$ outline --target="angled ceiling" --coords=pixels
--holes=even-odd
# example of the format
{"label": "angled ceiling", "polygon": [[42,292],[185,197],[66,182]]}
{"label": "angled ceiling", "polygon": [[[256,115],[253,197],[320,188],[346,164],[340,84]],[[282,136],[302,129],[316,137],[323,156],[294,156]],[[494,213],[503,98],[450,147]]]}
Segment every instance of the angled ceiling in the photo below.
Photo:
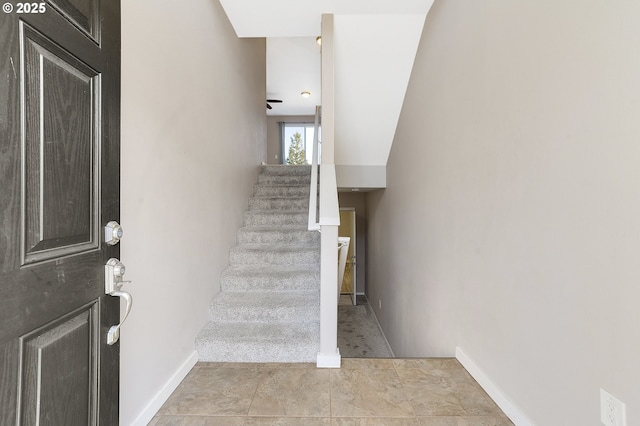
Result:
{"label": "angled ceiling", "polygon": [[342,15],[334,17],[335,87],[335,165],[385,166],[387,162],[419,43],[425,18],[420,15]]}
{"label": "angled ceiling", "polygon": [[[376,0],[219,0],[223,7],[238,37],[267,37],[267,99],[279,99],[284,101],[280,104],[272,103],[272,109],[267,111],[267,115],[289,116],[314,115],[315,105],[320,104],[320,50],[314,39],[320,34],[321,14],[326,13],[349,16],[364,15],[417,15],[424,18],[433,0]],[[300,96],[302,91],[311,91],[311,97],[305,99]]]}
{"label": "angled ceiling", "polygon": [[[322,13],[334,13],[335,103],[335,164],[348,167],[358,179],[344,186],[365,187],[369,168],[377,173],[386,166],[425,19],[434,0],[220,0],[238,37],[267,37],[267,98],[283,99],[283,104],[273,104],[267,115],[313,115],[315,105],[320,104],[320,50],[314,40],[320,33]],[[303,99],[299,94],[304,90],[312,92],[311,98]]]}
{"label": "angled ceiling", "polygon": [[433,1],[431,0],[286,0],[219,0],[239,37],[315,37],[320,34],[321,14],[326,13],[332,13],[336,15],[392,15],[396,14],[407,15],[417,14],[425,17]]}

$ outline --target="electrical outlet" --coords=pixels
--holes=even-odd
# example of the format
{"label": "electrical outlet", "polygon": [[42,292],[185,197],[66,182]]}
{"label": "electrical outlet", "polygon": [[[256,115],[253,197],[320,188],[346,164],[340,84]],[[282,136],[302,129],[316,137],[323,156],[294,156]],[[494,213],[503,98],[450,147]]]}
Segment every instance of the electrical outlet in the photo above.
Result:
{"label": "electrical outlet", "polygon": [[626,405],[612,395],[600,388],[601,421],[606,426],[627,426],[626,417]]}
{"label": "electrical outlet", "polygon": [[382,307],[382,303],[380,298],[379,300],[379,304],[378,302],[379,308],[380,310]]}

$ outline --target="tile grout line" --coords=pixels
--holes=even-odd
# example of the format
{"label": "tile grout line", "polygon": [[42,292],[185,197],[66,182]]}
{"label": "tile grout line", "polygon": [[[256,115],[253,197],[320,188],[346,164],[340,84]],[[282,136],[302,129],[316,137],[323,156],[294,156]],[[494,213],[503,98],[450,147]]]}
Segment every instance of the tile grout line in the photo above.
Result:
{"label": "tile grout line", "polygon": [[[324,419],[330,423],[318,422],[326,426],[338,424],[332,420],[342,419],[368,419],[372,421],[388,418],[398,422],[403,417],[405,422],[413,421],[418,426],[423,419],[449,419],[465,418],[469,421],[477,422],[482,421],[494,422],[502,426],[513,425],[509,418],[499,409],[495,412],[470,412],[467,407],[462,403],[463,413],[455,414],[418,412],[411,396],[415,394],[408,392],[406,385],[411,387],[415,384],[411,379],[414,375],[411,371],[421,371],[428,373],[431,369],[451,371],[452,376],[446,375],[454,385],[458,383],[467,383],[479,386],[472,377],[460,376],[456,373],[459,368],[450,368],[449,365],[409,364],[398,361],[391,360],[385,363],[376,362],[372,363],[365,359],[355,359],[346,366],[352,366],[345,371],[353,370],[370,371],[381,369],[386,370],[393,370],[393,376],[385,375],[389,380],[394,378],[400,383],[399,390],[403,393],[399,403],[406,402],[411,411],[394,415],[386,412],[372,412],[360,415],[354,413],[340,416],[333,409],[334,394],[339,395],[338,390],[343,388],[336,385],[341,376],[341,369],[331,369],[324,376],[324,380],[328,380],[328,415],[314,415],[307,412],[295,414],[288,413],[258,414],[250,414],[257,397],[258,391],[268,378],[270,372],[284,372],[290,369],[283,365],[252,365],[255,369],[256,383],[246,413],[221,413],[215,414],[193,413],[171,413],[159,411],[149,425],[164,424],[176,424],[171,421],[188,421],[185,419],[211,418],[216,424],[223,419],[237,417],[236,421],[245,422],[250,418],[275,419],[280,418],[288,422],[310,418],[319,419]],[[479,397],[480,406],[484,406],[483,402],[495,402],[486,394],[480,392]],[[195,375],[204,371],[203,365],[199,364],[194,370]],[[182,394],[187,387],[184,381],[180,384],[178,394]],[[420,408],[420,398],[415,399]],[[462,365],[461,371],[467,371]],[[441,377],[438,373],[433,377]]]}
{"label": "tile grout line", "polygon": [[399,382],[403,392],[406,397],[406,401],[409,405],[410,406],[413,413],[413,417],[410,417],[418,421],[420,421],[419,420],[417,416],[415,408],[410,399],[409,394],[405,388],[404,384],[399,374],[398,373],[395,363],[392,362],[393,370]]}
{"label": "tile grout line", "polygon": [[258,367],[260,372],[260,375],[258,380],[250,403],[246,413],[245,417],[248,417],[256,397],[258,389],[259,389],[262,379],[263,381],[264,372],[263,367]]}
{"label": "tile grout line", "polygon": [[330,423],[333,424],[333,403],[332,405],[333,399],[333,382],[334,370],[330,368],[329,375],[329,415]]}

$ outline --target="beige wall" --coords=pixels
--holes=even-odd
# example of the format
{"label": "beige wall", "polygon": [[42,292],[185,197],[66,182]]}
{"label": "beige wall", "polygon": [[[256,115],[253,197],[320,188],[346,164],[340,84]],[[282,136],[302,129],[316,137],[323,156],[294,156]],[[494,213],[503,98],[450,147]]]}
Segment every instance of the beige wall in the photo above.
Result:
{"label": "beige wall", "polygon": [[269,164],[282,164],[280,140],[280,131],[279,124],[280,122],[303,123],[313,123],[315,118],[314,116],[267,116],[267,158],[266,162]]}
{"label": "beige wall", "polygon": [[640,424],[640,308],[640,267],[640,142],[640,2],[628,0],[612,2],[578,1],[436,0],[425,26],[387,168],[387,190],[368,194],[369,239],[368,286],[373,300],[382,299],[382,311],[372,304],[396,356],[453,356],[458,345],[510,401],[536,425],[599,425],[599,390],[601,386],[627,404],[628,424]]}
{"label": "beige wall", "polygon": [[134,298],[133,311],[121,331],[121,424],[130,426],[164,388],[183,363],[193,355],[195,336],[206,322],[209,301],[219,290],[219,275],[228,262],[229,249],[235,242],[235,234],[242,221],[261,161],[266,160],[265,71],[265,43],[263,39],[237,39],[217,1],[203,0],[190,1],[188,7],[169,0],[137,0],[123,3],[122,37],[122,223],[125,232],[122,242],[122,261],[127,265],[127,278],[134,282],[126,286]]}
{"label": "beige wall", "polygon": [[366,291],[366,261],[367,239],[367,218],[365,193],[361,192],[338,192],[340,208],[347,207],[355,208],[356,216],[356,254],[357,258],[356,271],[356,290],[358,294],[364,294]]}

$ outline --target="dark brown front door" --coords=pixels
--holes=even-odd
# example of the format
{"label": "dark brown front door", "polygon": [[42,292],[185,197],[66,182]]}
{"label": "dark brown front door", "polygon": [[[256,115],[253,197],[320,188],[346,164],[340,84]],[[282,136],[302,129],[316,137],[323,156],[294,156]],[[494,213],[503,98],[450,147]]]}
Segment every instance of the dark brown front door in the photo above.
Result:
{"label": "dark brown front door", "polygon": [[34,3],[19,3],[12,0],[0,0],[3,5],[0,14],[0,425],[114,425],[118,424],[119,344],[106,345],[108,327],[119,322],[119,300],[105,294],[105,264],[109,258],[119,257],[119,247],[105,245],[104,225],[119,217],[120,0],[51,0]]}

